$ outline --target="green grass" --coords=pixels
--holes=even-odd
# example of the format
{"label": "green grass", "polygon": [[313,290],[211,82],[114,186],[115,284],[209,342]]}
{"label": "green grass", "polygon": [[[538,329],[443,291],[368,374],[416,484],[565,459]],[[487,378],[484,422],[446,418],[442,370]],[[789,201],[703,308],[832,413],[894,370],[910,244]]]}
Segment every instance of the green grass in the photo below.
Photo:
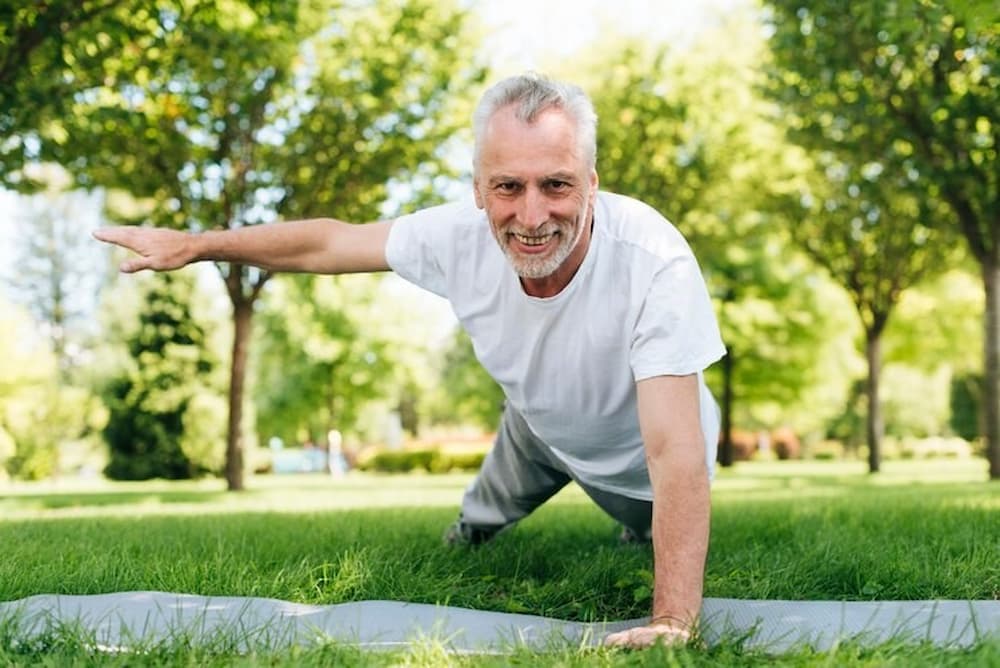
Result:
{"label": "green grass", "polygon": [[[262,596],[315,604],[381,599],[444,604],[587,621],[640,617],[649,613],[650,549],[616,546],[616,527],[573,486],[484,550],[444,549],[439,537],[454,517],[468,476],[352,476],[342,479],[295,476],[251,479],[249,492],[227,495],[219,482],[126,484],[47,483],[0,488],[0,601],[42,593],[87,594],[134,590],[156,590],[213,595]],[[880,476],[867,476],[862,463],[761,462],[720,471],[713,488],[713,523],[705,595],[713,597],[828,600],[1000,599],[1000,487],[987,481],[983,461],[887,462]],[[737,640],[710,649],[682,648],[634,652],[566,649],[539,654],[520,650],[501,657],[452,657],[431,641],[405,654],[367,653],[336,645],[240,656],[221,639],[216,647],[151,647],[139,655],[96,654],[74,628],[27,646],[11,649],[11,629],[0,624],[0,665],[68,665],[538,665],[1000,665],[1000,642],[987,641],[966,652],[899,643],[870,648],[843,646],[826,653],[803,651],[775,657],[744,648]]]}

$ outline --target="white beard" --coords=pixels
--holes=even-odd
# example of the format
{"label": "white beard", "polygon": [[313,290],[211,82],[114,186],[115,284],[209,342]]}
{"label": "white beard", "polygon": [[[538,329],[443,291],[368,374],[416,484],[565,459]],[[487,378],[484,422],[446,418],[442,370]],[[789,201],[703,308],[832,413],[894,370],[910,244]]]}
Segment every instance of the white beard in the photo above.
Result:
{"label": "white beard", "polygon": [[509,233],[514,232],[526,234],[515,228],[508,228],[501,231],[492,226],[495,238],[518,277],[529,279],[540,279],[551,275],[563,264],[572,252],[581,237],[584,226],[585,211],[580,217],[576,226],[571,223],[563,221],[549,223],[532,234],[546,234],[554,228],[560,232],[558,245],[548,255],[537,257],[522,255],[513,250],[510,245]]}

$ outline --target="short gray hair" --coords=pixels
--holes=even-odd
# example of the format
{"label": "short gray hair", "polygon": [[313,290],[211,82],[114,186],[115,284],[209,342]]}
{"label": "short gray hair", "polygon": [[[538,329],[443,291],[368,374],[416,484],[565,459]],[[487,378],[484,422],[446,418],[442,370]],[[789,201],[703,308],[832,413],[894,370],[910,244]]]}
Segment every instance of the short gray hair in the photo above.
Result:
{"label": "short gray hair", "polygon": [[475,140],[474,153],[474,166],[478,168],[482,143],[489,121],[497,111],[510,105],[515,105],[515,116],[524,123],[531,123],[544,111],[551,108],[557,108],[565,111],[576,124],[581,151],[589,163],[591,170],[596,166],[596,133],[597,117],[590,99],[580,87],[572,84],[551,80],[534,72],[503,79],[487,90],[480,100],[473,114],[473,127]]}

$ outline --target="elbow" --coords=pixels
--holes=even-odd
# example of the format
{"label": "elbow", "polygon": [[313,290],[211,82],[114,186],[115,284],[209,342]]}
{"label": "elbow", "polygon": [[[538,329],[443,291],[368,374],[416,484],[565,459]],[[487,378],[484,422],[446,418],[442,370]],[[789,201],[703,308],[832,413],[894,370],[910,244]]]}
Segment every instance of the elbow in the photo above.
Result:
{"label": "elbow", "polygon": [[687,478],[703,478],[707,479],[709,474],[704,443],[701,439],[693,439],[680,442],[663,441],[646,445],[646,462],[651,478],[679,476]]}

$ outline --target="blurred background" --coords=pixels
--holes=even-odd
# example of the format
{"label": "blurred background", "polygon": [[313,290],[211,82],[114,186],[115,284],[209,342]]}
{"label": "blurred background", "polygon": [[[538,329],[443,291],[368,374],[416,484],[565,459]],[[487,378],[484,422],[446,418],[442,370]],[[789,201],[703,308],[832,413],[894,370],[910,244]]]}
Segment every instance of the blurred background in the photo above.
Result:
{"label": "blurred background", "polygon": [[990,478],[1000,478],[1000,269],[997,147],[1000,137],[1000,10],[994,1],[622,1],[292,0],[13,0],[0,13],[0,481],[79,478],[130,480],[216,476],[238,491],[253,474],[311,471],[475,469],[489,443],[503,401],[444,302],[389,275],[329,277],[274,275],[241,265],[204,263],[170,274],[118,275],[119,254],[89,236],[98,225],[145,224],[200,232],[324,215],[361,223],[469,194],[471,187],[471,109],[486,86],[503,76],[531,69],[579,83],[592,95],[599,115],[598,164],[602,188],[641,198],[664,213],[688,238],[705,272],[729,354],[706,375],[723,408],[722,465],[745,459],[861,459],[876,473],[885,458],[987,458]]}

